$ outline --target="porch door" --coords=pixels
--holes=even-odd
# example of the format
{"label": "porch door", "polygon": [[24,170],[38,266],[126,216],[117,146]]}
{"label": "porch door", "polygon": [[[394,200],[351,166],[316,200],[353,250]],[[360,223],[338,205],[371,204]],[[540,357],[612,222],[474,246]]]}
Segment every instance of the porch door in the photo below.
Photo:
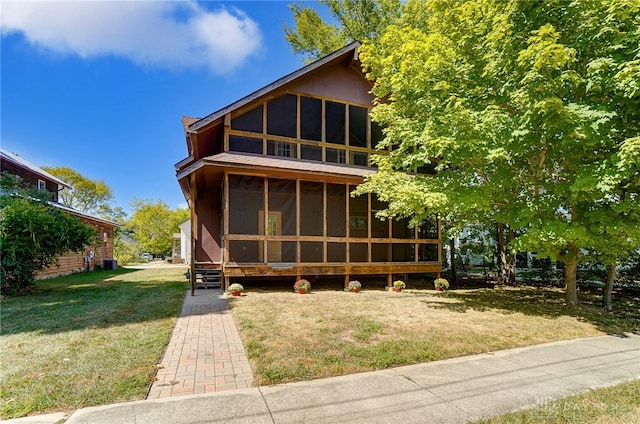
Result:
{"label": "porch door", "polygon": [[[282,213],[278,211],[269,211],[268,216],[267,230],[266,235],[269,236],[278,236],[282,235]],[[270,241],[267,242],[267,262],[281,262],[281,241]],[[264,211],[259,211],[259,229],[261,234],[264,233]],[[259,247],[260,251],[260,259],[264,258],[264,245],[261,243]]]}

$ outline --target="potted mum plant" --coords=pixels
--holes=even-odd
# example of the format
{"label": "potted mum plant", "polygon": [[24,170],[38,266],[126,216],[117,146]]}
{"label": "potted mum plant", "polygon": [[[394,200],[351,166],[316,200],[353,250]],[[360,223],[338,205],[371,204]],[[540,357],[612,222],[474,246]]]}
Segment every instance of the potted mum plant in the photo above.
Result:
{"label": "potted mum plant", "polygon": [[349,281],[348,286],[349,291],[355,293],[359,293],[361,288],[361,284],[359,281],[355,280],[351,281]]}
{"label": "potted mum plant", "polygon": [[294,285],[294,290],[300,294],[304,294],[310,291],[311,285],[309,281],[305,279],[301,279],[297,281],[296,281]]}
{"label": "potted mum plant", "polygon": [[228,292],[232,294],[234,296],[240,296],[240,294],[244,291],[244,287],[240,284],[238,283],[234,283],[228,286]]}
{"label": "potted mum plant", "polygon": [[405,287],[406,289],[406,285],[403,281],[399,280],[397,280],[393,282],[393,291],[397,292],[401,292]]}
{"label": "potted mum plant", "polygon": [[448,289],[449,287],[449,281],[444,278],[437,278],[434,282],[435,289],[438,291],[442,291]]}

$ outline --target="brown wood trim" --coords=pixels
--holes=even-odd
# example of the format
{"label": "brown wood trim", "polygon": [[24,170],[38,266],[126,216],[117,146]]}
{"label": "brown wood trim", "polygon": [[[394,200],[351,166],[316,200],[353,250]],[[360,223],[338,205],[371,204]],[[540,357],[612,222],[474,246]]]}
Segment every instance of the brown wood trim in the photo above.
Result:
{"label": "brown wood trim", "polygon": [[409,263],[351,264],[303,264],[299,265],[291,264],[272,265],[256,264],[230,264],[225,267],[225,276],[233,277],[262,276],[286,276],[309,275],[356,275],[360,274],[373,275],[388,275],[408,273],[440,273],[442,268],[440,263],[430,262],[421,264]]}

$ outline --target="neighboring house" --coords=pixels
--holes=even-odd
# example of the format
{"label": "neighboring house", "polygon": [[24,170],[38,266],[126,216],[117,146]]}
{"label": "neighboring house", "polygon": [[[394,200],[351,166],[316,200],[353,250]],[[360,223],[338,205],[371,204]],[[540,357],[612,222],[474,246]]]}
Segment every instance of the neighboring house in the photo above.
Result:
{"label": "neighboring house", "polygon": [[191,262],[191,220],[189,219],[179,225],[180,231],[180,257],[183,263],[190,264]]}
{"label": "neighboring house", "polygon": [[0,172],[7,172],[18,176],[30,186],[39,190],[51,192],[51,204],[65,211],[82,219],[84,223],[93,227],[97,230],[99,240],[95,245],[89,246],[82,252],[71,252],[58,258],[59,266],[53,266],[38,273],[37,278],[48,278],[68,274],[86,269],[94,269],[98,266],[116,267],[113,253],[114,245],[114,233],[117,223],[102,219],[73,209],[58,203],[58,192],[63,189],[69,189],[71,186],[22,158],[21,157],[0,149]]}
{"label": "neighboring house", "polygon": [[374,195],[355,197],[349,195],[365,177],[376,172],[368,163],[382,134],[382,130],[369,119],[369,111],[372,106],[371,84],[363,75],[358,57],[358,43],[353,43],[201,119],[183,118],[188,156],[176,164],[177,178],[191,209],[192,276],[200,268],[220,269],[226,288],[230,279],[254,277],[287,277],[344,276],[345,285],[353,277],[381,275],[390,283],[394,275],[413,273],[437,273],[441,271],[440,233],[437,221],[410,229],[407,219],[381,221],[375,217],[375,212],[386,207]]}

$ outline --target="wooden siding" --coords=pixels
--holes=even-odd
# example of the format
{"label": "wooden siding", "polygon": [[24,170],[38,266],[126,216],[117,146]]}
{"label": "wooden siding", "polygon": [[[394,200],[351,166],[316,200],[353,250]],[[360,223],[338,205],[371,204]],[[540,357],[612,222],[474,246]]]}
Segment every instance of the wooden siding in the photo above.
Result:
{"label": "wooden siding", "polygon": [[45,181],[46,191],[52,194],[50,200],[54,202],[58,202],[58,183],[52,181],[44,176],[40,175],[6,160],[3,160],[1,170],[10,174],[17,175],[30,187],[37,190],[39,180]]}
{"label": "wooden siding", "polygon": [[371,83],[366,80],[360,73],[342,64],[338,64],[328,69],[322,73],[293,86],[290,90],[323,98],[357,104],[370,107],[374,100],[373,95],[369,93],[372,87]]}
{"label": "wooden siding", "polygon": [[[59,266],[52,266],[44,270],[37,274],[36,279],[43,279],[66,275],[85,270],[87,266],[85,259],[88,255],[90,251],[94,251],[94,256],[89,266],[91,270],[95,269],[96,265],[103,266],[103,259],[112,259],[114,256],[114,231],[115,227],[89,218],[82,218],[85,223],[95,228],[98,233],[98,241],[95,245],[87,247],[83,252],[70,252],[58,258]],[[107,235],[106,243],[103,238],[105,232]]]}

